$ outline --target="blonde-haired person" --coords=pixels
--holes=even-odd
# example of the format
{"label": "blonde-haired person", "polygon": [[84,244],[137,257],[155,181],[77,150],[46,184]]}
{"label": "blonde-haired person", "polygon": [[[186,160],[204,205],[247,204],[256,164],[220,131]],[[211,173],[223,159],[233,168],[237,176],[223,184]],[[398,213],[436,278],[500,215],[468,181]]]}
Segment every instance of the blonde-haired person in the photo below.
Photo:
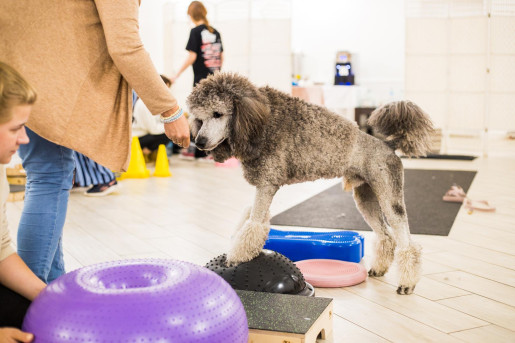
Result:
{"label": "blonde-haired person", "polygon": [[29,142],[24,126],[29,117],[32,106],[36,99],[36,92],[18,72],[6,64],[0,61],[0,208],[0,327],[0,342],[31,342],[34,335],[20,331],[24,316],[30,303],[46,285],[33,273],[16,253],[12,245],[6,217],[6,203],[9,192],[9,187],[6,176],[4,164],[9,163],[13,154],[17,151],[18,147]]}
{"label": "blonde-haired person", "polygon": [[17,69],[38,92],[38,101],[27,124],[27,132],[30,142],[20,147],[19,152],[27,177],[25,200],[18,230],[17,244],[18,254],[37,276],[45,282],[50,282],[65,273],[62,238],[75,166],[73,151],[77,151],[113,171],[127,170],[130,154],[132,116],[131,95],[133,88],[155,116],[161,116],[167,136],[178,145],[189,147],[190,137],[188,122],[176,100],[162,81],[142,43],[139,33],[139,0],[91,0],[75,1],[63,0],[43,1],[21,0],[1,0],[0,5],[0,59]]}
{"label": "blonde-haired person", "polygon": [[[203,79],[221,69],[223,62],[223,47],[220,33],[210,25],[207,16],[207,11],[204,5],[199,1],[192,1],[188,8],[187,13],[195,27],[190,31],[190,35],[186,47],[188,52],[188,56],[176,75],[171,78],[172,84],[189,66],[193,66],[194,78],[193,87]],[[195,148],[194,156],[196,159],[205,157],[206,155],[202,150]]]}

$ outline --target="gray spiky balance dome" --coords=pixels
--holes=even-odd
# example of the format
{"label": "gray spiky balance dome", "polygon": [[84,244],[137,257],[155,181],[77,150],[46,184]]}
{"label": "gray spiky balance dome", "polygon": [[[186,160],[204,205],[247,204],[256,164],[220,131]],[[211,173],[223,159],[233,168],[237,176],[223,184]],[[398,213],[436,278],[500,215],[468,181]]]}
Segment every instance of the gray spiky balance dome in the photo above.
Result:
{"label": "gray spiky balance dome", "polygon": [[242,263],[236,266],[230,267],[226,266],[226,254],[221,255],[213,259],[205,265],[205,267],[218,274],[231,285],[233,289],[272,293],[291,294],[309,296],[314,296],[314,287],[305,281],[301,272],[292,261],[283,255],[274,251],[263,249],[261,253],[251,261]]}

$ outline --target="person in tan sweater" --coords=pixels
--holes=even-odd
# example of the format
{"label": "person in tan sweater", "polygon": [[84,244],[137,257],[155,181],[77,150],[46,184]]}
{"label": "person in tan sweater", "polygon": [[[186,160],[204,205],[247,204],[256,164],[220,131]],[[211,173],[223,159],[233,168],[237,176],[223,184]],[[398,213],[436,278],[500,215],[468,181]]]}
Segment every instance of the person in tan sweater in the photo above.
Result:
{"label": "person in tan sweater", "polygon": [[31,271],[13,249],[6,218],[6,203],[9,191],[4,165],[10,162],[12,156],[20,145],[29,143],[24,124],[28,121],[32,105],[36,99],[36,94],[34,90],[17,71],[0,61],[0,342],[6,342],[15,341],[28,342],[32,341],[32,335],[20,331],[24,316],[30,303],[46,285]]}
{"label": "person in tan sweater", "polygon": [[184,147],[189,146],[190,138],[188,123],[176,101],[161,79],[139,37],[138,16],[139,0],[88,0],[82,1],[54,0],[50,1],[2,0],[0,4],[0,59],[17,69],[38,92],[38,101],[27,124],[27,133],[31,143],[20,147],[20,156],[27,174],[27,183],[24,207],[18,231],[18,253],[39,278],[48,283],[64,273],[62,235],[73,177],[74,165],[72,150],[82,153],[98,163],[114,171],[124,171],[128,166],[131,136],[131,88],[135,91],[154,115],[160,115],[167,135],[174,143]]}

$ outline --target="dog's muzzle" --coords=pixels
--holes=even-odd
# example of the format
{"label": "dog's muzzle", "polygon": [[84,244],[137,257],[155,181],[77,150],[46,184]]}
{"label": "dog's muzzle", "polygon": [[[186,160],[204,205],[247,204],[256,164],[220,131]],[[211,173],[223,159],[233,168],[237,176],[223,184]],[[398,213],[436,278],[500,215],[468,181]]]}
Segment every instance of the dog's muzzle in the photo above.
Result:
{"label": "dog's muzzle", "polygon": [[201,137],[197,137],[197,139],[195,141],[195,145],[200,149],[205,149],[206,145],[208,141],[207,138],[200,136]]}
{"label": "dog's muzzle", "polygon": [[219,141],[219,142],[214,145],[210,146],[207,146],[208,140],[207,138],[203,137],[199,137],[195,140],[195,144],[198,149],[206,151],[211,151],[217,147],[223,142],[227,139],[224,138]]}

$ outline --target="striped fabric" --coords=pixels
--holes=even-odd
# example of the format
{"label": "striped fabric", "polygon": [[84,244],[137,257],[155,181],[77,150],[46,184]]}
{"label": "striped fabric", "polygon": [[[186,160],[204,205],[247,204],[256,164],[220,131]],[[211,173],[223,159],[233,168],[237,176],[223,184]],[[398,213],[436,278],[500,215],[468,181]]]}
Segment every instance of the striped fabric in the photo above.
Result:
{"label": "striped fabric", "polygon": [[75,184],[81,187],[86,187],[91,185],[95,185],[108,183],[115,178],[114,174],[108,169],[98,164],[89,158],[85,156],[80,153],[74,151],[74,156],[76,168],[75,179]]}

